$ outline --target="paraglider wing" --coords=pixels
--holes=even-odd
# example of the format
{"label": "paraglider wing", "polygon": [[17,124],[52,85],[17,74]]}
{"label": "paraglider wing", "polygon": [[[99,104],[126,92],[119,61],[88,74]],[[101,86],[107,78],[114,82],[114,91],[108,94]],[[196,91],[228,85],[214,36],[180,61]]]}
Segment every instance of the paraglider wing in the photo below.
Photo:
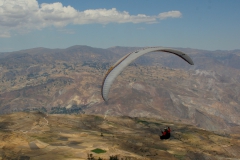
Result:
{"label": "paraglider wing", "polygon": [[191,58],[186,54],[180,51],[168,48],[157,47],[153,47],[151,48],[147,48],[132,52],[126,55],[120,59],[112,66],[110,68],[106,74],[103,80],[102,85],[101,92],[103,100],[106,101],[108,100],[108,94],[112,84],[117,76],[122,72],[124,68],[137,58],[141,56],[146,53],[153,52],[165,52],[174,54],[178,56],[187,62],[192,65],[194,65],[194,64]]}

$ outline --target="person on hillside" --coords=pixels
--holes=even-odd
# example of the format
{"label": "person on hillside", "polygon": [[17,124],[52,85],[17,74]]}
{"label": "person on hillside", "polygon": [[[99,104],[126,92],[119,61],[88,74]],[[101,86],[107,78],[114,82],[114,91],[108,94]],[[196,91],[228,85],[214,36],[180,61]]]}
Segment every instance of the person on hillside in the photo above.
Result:
{"label": "person on hillside", "polygon": [[171,130],[169,126],[167,129],[166,139],[169,139],[171,135]]}
{"label": "person on hillside", "polygon": [[168,127],[168,131],[170,134],[171,130],[170,127]]}
{"label": "person on hillside", "polygon": [[163,131],[162,130],[162,135],[160,137],[161,141],[163,139],[169,139],[171,134],[170,135],[171,131],[170,127],[167,128],[165,128],[163,133]]}
{"label": "person on hillside", "polygon": [[162,130],[162,135],[160,137],[161,141],[163,139],[166,139],[167,131],[166,127],[163,132]]}

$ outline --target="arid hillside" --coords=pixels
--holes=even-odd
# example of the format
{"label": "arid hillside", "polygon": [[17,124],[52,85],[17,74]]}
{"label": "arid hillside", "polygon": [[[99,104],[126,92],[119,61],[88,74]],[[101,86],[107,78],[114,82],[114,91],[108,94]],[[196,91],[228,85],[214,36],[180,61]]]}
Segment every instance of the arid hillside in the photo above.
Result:
{"label": "arid hillside", "polygon": [[167,121],[172,121],[190,124],[209,130],[224,133],[239,133],[240,125],[240,63],[240,50],[226,51],[206,51],[202,50],[178,48],[190,55],[196,65],[192,66],[189,65],[177,56],[164,53],[150,53],[143,56],[138,59],[123,71],[115,81],[110,91],[109,102],[105,103],[102,99],[100,93],[102,80],[108,68],[122,56],[139,48],[135,47],[114,47],[106,49],[94,48],[87,46],[75,46],[64,49],[54,49],[38,48],[8,53],[0,53],[0,113],[3,114],[22,111],[38,111],[57,114],[62,113],[75,113],[98,114],[114,116],[152,117]]}
{"label": "arid hillside", "polygon": [[[158,159],[175,160],[189,160],[196,159],[207,160],[240,159],[240,134],[221,134],[208,131],[190,125],[186,125],[179,123],[175,123],[152,118],[134,118],[126,116],[114,117],[99,115],[89,115],[83,114],[73,115],[45,114],[38,112],[20,112],[0,116],[0,159],[5,160],[21,159],[22,160],[41,160],[45,159],[58,160],[71,160],[76,159],[81,160],[85,160],[89,157],[100,158],[105,160],[109,160],[111,155],[117,157],[121,160],[154,160]],[[166,126],[170,126],[172,130],[170,139],[164,140],[160,140],[159,135]]]}

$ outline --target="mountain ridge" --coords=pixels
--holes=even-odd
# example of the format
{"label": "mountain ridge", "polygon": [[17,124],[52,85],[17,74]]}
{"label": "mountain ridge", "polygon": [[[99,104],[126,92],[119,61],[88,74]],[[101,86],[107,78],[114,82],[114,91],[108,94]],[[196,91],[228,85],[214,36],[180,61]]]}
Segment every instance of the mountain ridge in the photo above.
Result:
{"label": "mountain ridge", "polygon": [[[6,54],[4,57],[0,57],[1,80],[0,89],[0,113],[2,114],[26,110],[40,110],[43,108],[49,113],[55,113],[62,112],[71,113],[72,111],[108,115],[152,116],[161,119],[167,119],[195,125],[207,129],[217,131],[227,130],[237,132],[240,124],[240,91],[240,65],[238,55],[240,50],[226,51],[205,51],[190,49],[179,49],[190,55],[196,65],[190,66],[177,57],[168,54],[160,53],[150,53],[143,56],[138,59],[124,70],[117,78],[110,91],[110,100],[108,106],[103,102],[100,93],[102,79],[108,68],[113,64],[121,57],[127,53],[141,48],[135,47],[116,47],[105,49],[97,48],[81,45],[77,45],[64,49],[53,49],[47,50],[40,48]],[[211,127],[214,123],[216,127]]]}

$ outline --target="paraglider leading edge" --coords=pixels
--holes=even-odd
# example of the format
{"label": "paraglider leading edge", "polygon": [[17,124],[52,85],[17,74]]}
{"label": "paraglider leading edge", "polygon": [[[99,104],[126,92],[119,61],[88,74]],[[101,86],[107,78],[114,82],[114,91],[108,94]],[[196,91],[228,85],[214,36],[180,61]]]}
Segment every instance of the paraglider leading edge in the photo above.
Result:
{"label": "paraglider leading edge", "polygon": [[181,51],[168,48],[156,47],[148,47],[150,48],[146,48],[142,49],[129,53],[121,58],[112,66],[109,69],[105,75],[102,82],[101,93],[102,97],[105,102],[107,102],[108,98],[108,94],[112,84],[117,76],[121,73],[126,66],[127,66],[133,61],[142,55],[146,53],[153,52],[165,52],[173,54],[181,58],[187,62],[192,65],[194,65],[194,64],[191,58],[185,53],[181,52]]}

